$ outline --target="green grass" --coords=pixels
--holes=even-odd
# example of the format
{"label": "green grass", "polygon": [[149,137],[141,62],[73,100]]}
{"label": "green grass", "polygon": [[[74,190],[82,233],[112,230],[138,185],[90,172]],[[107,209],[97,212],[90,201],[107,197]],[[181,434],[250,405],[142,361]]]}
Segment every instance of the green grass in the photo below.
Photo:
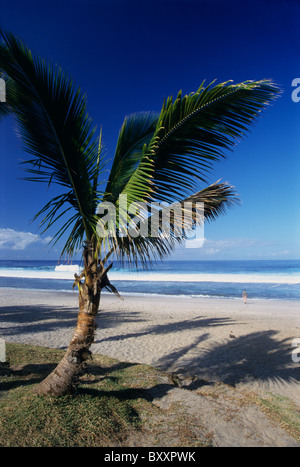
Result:
{"label": "green grass", "polygon": [[41,397],[33,393],[32,389],[54,366],[61,358],[64,352],[62,351],[24,345],[8,344],[7,349],[10,365],[0,367],[0,446],[117,446],[122,444],[130,432],[138,432],[140,424],[140,419],[137,411],[138,403],[138,393],[133,394],[130,388],[123,387],[127,375],[121,371],[122,365],[112,360],[100,357],[87,368],[87,374],[80,378],[76,394],[56,398],[52,397]]}
{"label": "green grass", "polygon": [[123,446],[208,446],[211,440],[196,425],[192,418],[182,421],[183,416],[182,409],[178,410],[172,406],[168,409],[161,409],[152,403],[152,390],[166,391],[175,386],[172,376],[146,365],[121,362],[104,356],[94,355],[78,379],[75,394],[58,397],[42,397],[35,394],[33,389],[42,379],[52,371],[64,355],[64,351],[20,344],[7,344],[7,354],[10,365],[0,365],[0,447],[103,447]]}
{"label": "green grass", "polygon": [[[213,441],[212,436],[195,417],[186,417],[185,405],[172,403],[169,407],[161,408],[152,402],[153,397],[162,397],[179,384],[176,378],[155,368],[145,365],[122,362],[104,356],[94,355],[78,379],[76,394],[59,397],[42,397],[35,394],[32,389],[47,375],[53,370],[64,354],[64,351],[20,344],[7,344],[7,355],[9,359],[9,365],[0,365],[0,447],[85,447],[144,446],[177,447],[210,446]],[[267,393],[263,399],[249,394],[249,403],[259,404],[267,415],[296,439],[300,441],[299,409],[288,399]],[[218,385],[210,386],[211,396],[218,397]],[[236,397],[232,402],[233,406],[239,401]]]}
{"label": "green grass", "polygon": [[261,405],[262,405],[266,413],[286,431],[297,440],[300,442],[300,415],[299,408],[289,399],[280,395],[270,393],[266,393],[266,397],[258,399]]}

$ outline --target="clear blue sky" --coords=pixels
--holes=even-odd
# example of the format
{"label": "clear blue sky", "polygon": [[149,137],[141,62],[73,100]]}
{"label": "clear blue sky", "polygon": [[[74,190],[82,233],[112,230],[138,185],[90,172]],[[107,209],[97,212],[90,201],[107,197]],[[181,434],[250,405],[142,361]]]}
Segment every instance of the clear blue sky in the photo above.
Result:
{"label": "clear blue sky", "polygon": [[[300,136],[300,102],[293,102],[291,95],[294,89],[291,85],[294,78],[300,78],[300,0],[261,0],[252,2],[213,0],[162,0],[158,1],[96,0],[11,1],[1,2],[0,27],[22,37],[34,52],[61,65],[87,94],[89,112],[98,126],[102,125],[104,142],[109,157],[113,157],[117,136],[124,117],[128,113],[145,110],[159,111],[164,97],[182,90],[185,94],[195,91],[203,80],[220,82],[230,79],[239,82],[244,80],[270,78],[282,88],[283,94],[263,115],[251,129],[251,133],[228,156],[227,160],[217,165],[211,183],[221,178],[235,186],[243,204],[230,210],[227,214],[205,228],[205,245],[202,249],[178,252],[176,257],[191,255],[195,259],[300,259],[300,164],[299,160]],[[20,180],[23,174],[19,161],[26,157],[20,149],[9,119],[0,123],[0,259],[57,259],[60,250],[47,251],[45,235],[37,241],[38,223],[29,223],[33,216],[55,193],[56,189]]]}

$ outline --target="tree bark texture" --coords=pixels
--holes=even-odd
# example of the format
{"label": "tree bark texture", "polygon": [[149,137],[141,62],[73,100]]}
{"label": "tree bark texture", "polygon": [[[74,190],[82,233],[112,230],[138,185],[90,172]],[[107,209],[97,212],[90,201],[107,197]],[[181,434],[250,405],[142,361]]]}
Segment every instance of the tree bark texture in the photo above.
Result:
{"label": "tree bark texture", "polygon": [[[99,308],[101,291],[103,287],[111,286],[107,277],[107,272],[102,265],[97,267],[97,263],[94,258],[92,253],[86,248],[84,254],[84,259],[85,267],[83,273],[79,276],[75,275],[75,282],[78,286],[79,292],[79,310],[76,328],[66,353],[63,358],[54,370],[35,388],[35,392],[40,395],[51,395],[56,396],[65,394],[73,390],[74,379],[82,367],[84,363],[90,356],[90,346],[94,341],[96,325],[96,317]],[[83,276],[84,282],[80,281]]]}

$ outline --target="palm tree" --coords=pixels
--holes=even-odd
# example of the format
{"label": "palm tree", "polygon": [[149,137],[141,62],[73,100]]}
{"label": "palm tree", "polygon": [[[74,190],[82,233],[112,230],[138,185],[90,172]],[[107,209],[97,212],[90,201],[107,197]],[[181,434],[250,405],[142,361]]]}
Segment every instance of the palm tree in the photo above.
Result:
{"label": "palm tree", "polygon": [[[35,217],[41,219],[42,233],[65,220],[52,239],[53,244],[66,236],[62,254],[71,257],[81,249],[83,260],[83,272],[73,281],[79,292],[79,311],[77,325],[69,346],[62,360],[51,374],[36,387],[36,393],[58,395],[70,390],[74,377],[89,356],[95,333],[95,319],[98,312],[101,292],[104,287],[118,294],[108,277],[112,257],[137,265],[147,266],[154,259],[162,259],[172,251],[176,244],[186,238],[187,230],[195,227],[198,221],[196,202],[204,203],[204,221],[214,220],[237,201],[233,186],[219,181],[209,186],[208,177],[215,162],[222,160],[237,141],[245,135],[250,125],[279,92],[276,86],[269,80],[248,81],[237,84],[230,82],[205,86],[204,81],[196,92],[183,96],[180,91],[174,100],[171,96],[164,102],[160,113],[143,112],[127,116],[121,128],[112,165],[108,171],[109,162],[103,152],[101,137],[87,112],[86,97],[61,68],[33,55],[24,42],[10,33],[3,33],[0,48],[0,74],[6,82],[6,103],[0,105],[0,116],[13,114],[24,150],[32,156],[24,164],[29,180],[59,185],[61,193],[49,201]],[[150,208],[154,201],[160,203],[176,203],[184,207],[184,202],[192,203],[188,227],[183,222],[180,231],[176,230],[171,216],[170,234],[166,236],[160,223],[157,235],[153,236],[148,228],[147,235],[121,235],[126,223],[138,218],[140,225],[147,223],[153,214]],[[97,207],[114,205],[119,216],[113,232],[108,236],[99,236],[104,218]],[[133,202],[138,208],[134,213],[129,209]]]}

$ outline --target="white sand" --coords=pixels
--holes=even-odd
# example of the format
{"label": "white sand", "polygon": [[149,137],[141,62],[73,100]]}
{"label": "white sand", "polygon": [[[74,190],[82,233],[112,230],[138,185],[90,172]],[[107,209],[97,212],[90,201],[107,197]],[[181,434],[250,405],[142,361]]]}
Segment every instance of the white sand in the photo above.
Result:
{"label": "white sand", "polygon": [[[300,337],[300,303],[295,301],[259,300],[249,300],[246,306],[241,300],[165,297],[125,297],[123,302],[110,295],[102,295],[96,339],[91,351],[126,361],[150,364],[171,372],[177,372],[184,375],[193,375],[211,381],[219,381],[236,386],[268,391],[289,397],[300,404],[300,364],[292,360],[293,340]],[[0,336],[8,342],[17,342],[56,348],[64,348],[68,345],[76,323],[78,297],[76,293],[51,292],[9,289],[0,289]],[[232,333],[236,338],[229,338]]]}

